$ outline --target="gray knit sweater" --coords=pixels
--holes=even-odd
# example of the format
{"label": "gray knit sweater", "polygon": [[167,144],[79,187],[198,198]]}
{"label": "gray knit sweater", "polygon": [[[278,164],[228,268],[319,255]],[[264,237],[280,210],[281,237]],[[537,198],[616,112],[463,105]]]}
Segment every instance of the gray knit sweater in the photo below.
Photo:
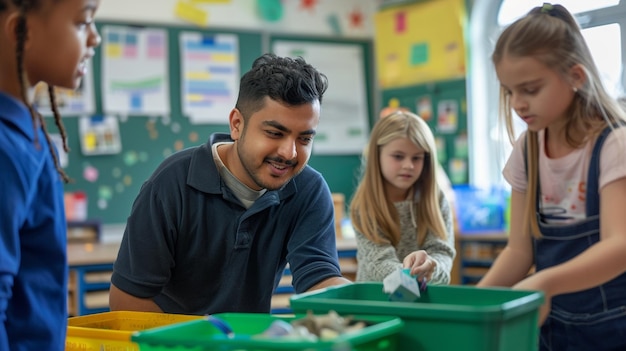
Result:
{"label": "gray knit sweater", "polygon": [[447,240],[442,240],[429,231],[422,247],[419,246],[416,237],[416,225],[411,205],[414,200],[408,200],[394,203],[400,218],[401,238],[396,248],[390,244],[376,244],[367,239],[364,235],[356,231],[357,253],[358,267],[356,281],[381,281],[388,275],[397,269],[402,267],[402,261],[409,254],[418,250],[425,250],[437,263],[436,268],[430,283],[435,284],[449,284],[451,271],[455,254],[453,225],[450,207],[446,198],[441,196],[441,210],[446,228]]}

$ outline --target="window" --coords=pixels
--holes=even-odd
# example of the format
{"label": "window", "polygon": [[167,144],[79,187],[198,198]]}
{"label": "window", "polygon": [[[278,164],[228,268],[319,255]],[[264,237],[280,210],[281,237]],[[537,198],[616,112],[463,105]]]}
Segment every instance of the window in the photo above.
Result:
{"label": "window", "polygon": [[622,73],[622,53],[623,49],[621,44],[621,29],[620,24],[616,23],[583,29],[582,33],[589,47],[604,84],[607,89],[614,97],[618,97],[623,94],[623,86],[621,77]]}
{"label": "window", "polygon": [[[468,123],[470,150],[470,183],[477,186],[506,185],[500,173],[511,150],[504,126],[499,121],[498,111],[499,85],[491,61],[491,54],[499,33],[504,27],[525,14],[533,7],[542,5],[544,1],[508,0],[473,1],[469,23],[469,41],[470,51],[468,78]],[[561,0],[560,3],[575,15],[579,23],[608,92],[617,97],[625,94],[626,78],[623,68],[625,64],[626,12],[626,1],[614,0]],[[515,128],[518,134],[526,127],[521,121]]]}

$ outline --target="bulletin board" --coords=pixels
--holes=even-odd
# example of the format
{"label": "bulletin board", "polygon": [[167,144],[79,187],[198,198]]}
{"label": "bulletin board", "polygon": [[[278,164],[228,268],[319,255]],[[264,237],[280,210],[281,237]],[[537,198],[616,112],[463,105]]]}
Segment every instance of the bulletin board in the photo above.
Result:
{"label": "bulletin board", "polygon": [[458,79],[466,76],[465,57],[464,30],[467,17],[465,11],[465,0],[438,0],[420,2],[413,4],[387,8],[377,13],[375,20],[376,30],[375,39],[377,44],[376,53],[376,61],[379,81],[379,85],[385,89],[413,85],[427,82]]}
{"label": "bulletin board", "polygon": [[[193,27],[154,25],[149,28],[165,29],[167,36],[167,62],[169,104],[170,114],[166,116],[153,115],[117,117],[121,147],[119,152],[85,154],[81,152],[80,133],[80,117],[64,114],[63,120],[70,149],[65,170],[73,181],[65,186],[65,191],[83,191],[87,195],[89,219],[98,220],[105,224],[116,224],[125,223],[141,186],[166,157],[177,151],[205,143],[213,132],[228,132],[228,114],[222,116],[224,123],[193,123],[192,119],[183,114],[183,103],[181,93],[181,62],[179,47],[179,37],[182,32],[196,32],[208,35],[234,34],[238,41],[239,71],[242,75],[250,69],[254,60],[265,52],[268,34],[259,32],[193,28]],[[359,155],[312,155],[310,164],[324,175],[332,192],[341,192],[349,199],[355,187],[360,159]],[[103,107],[103,83],[102,79],[103,49],[101,45],[92,60],[93,72],[93,88],[95,99],[95,113],[88,116],[106,120]],[[363,47],[366,84],[368,117],[371,122],[372,80],[372,43],[356,40],[357,44]],[[110,22],[97,22],[100,31],[107,26],[126,26],[142,28],[128,23]],[[51,117],[45,117],[50,133],[59,133]],[[288,37],[281,39],[298,40],[313,40],[317,39]]]}

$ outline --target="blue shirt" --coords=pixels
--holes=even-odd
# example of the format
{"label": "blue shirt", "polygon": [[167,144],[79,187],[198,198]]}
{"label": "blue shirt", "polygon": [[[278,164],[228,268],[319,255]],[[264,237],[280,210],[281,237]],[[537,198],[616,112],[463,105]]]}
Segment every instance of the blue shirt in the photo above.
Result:
{"label": "blue shirt", "polygon": [[26,106],[10,96],[0,93],[0,328],[0,350],[64,350],[67,319],[67,287],[66,226],[63,199],[63,186],[54,164],[48,144],[41,128],[37,128],[38,144],[35,144],[32,118]]}
{"label": "blue shirt", "polygon": [[308,166],[279,190],[266,192],[247,210],[239,201],[221,178],[212,156],[211,145],[216,142],[232,141],[227,134],[213,134],[209,142],[201,146],[176,153],[164,161],[143,185],[132,208],[112,277],[112,283],[121,290],[140,298],[152,298],[165,313],[210,314],[224,312],[269,312],[272,295],[288,262],[293,276],[292,282],[296,292],[303,292],[324,279],[341,276],[336,252],[333,207],[330,190],[320,173]]}

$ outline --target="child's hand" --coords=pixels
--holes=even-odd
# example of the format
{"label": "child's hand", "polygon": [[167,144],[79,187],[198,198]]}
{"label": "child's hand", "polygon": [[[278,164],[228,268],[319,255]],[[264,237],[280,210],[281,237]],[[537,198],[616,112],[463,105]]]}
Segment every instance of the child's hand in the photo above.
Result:
{"label": "child's hand", "polygon": [[431,281],[432,276],[436,268],[436,261],[429,256],[427,252],[423,250],[418,250],[420,251],[415,251],[405,257],[403,261],[403,267],[410,269],[410,275],[415,276],[420,280],[427,279],[427,281]]}

